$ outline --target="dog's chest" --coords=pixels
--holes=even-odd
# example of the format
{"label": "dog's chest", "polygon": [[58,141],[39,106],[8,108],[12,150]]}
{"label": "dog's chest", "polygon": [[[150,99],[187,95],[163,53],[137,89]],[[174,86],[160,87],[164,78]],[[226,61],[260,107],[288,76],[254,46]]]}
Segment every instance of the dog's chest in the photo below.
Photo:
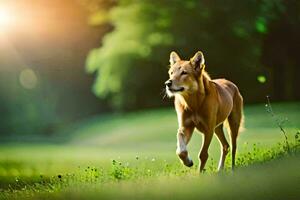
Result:
{"label": "dog's chest", "polygon": [[194,124],[196,126],[203,124],[204,121],[203,116],[202,116],[199,114],[190,114],[190,115],[186,117],[185,122],[185,124]]}

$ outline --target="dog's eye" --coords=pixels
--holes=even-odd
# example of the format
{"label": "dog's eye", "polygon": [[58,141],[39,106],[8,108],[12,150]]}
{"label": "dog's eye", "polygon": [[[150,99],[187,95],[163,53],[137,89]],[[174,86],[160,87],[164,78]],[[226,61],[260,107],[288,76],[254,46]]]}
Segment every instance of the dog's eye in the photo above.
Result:
{"label": "dog's eye", "polygon": [[185,71],[182,71],[181,74],[182,75],[184,75],[189,74]]}

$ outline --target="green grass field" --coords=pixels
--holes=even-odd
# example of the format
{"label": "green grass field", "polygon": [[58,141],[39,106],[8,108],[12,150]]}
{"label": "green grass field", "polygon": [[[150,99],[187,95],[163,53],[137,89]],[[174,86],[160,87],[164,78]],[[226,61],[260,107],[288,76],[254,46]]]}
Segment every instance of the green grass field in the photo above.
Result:
{"label": "green grass field", "polygon": [[[264,104],[246,106],[245,111],[246,130],[239,136],[237,160],[238,168],[236,172],[232,174],[229,169],[230,157],[226,161],[227,172],[219,174],[215,173],[219,156],[219,145],[215,137],[210,148],[210,157],[205,174],[198,175],[196,166],[189,169],[180,164],[175,154],[177,122],[175,113],[173,109],[164,109],[138,112],[122,115],[110,115],[97,117],[77,123],[53,136],[56,142],[33,143],[2,143],[0,149],[0,182],[1,198],[62,198],[110,198],[119,199],[126,198],[151,199],[155,198],[192,199],[200,198],[217,199],[231,199],[237,197],[241,199],[299,199],[300,195],[299,181],[300,177],[299,164],[299,144],[295,136],[300,126],[300,103],[285,103],[283,104],[274,104],[273,108],[278,117],[288,118],[283,127],[287,131],[291,149],[288,154],[284,148],[284,136],[276,125],[276,120],[267,113]],[[195,164],[198,163],[197,155],[201,145],[201,133],[195,132],[191,142],[188,147]]]}

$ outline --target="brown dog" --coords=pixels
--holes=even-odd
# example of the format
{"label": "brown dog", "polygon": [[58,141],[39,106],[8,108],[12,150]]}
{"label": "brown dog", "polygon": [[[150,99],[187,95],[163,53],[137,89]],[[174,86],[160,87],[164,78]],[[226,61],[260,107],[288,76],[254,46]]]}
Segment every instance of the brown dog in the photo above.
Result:
{"label": "brown dog", "polygon": [[229,81],[224,79],[214,79],[213,81],[205,71],[204,57],[202,52],[198,51],[190,61],[181,60],[177,53],[171,51],[170,58],[169,80],[165,82],[167,93],[169,97],[175,96],[175,107],[177,114],[179,127],[177,135],[177,148],[176,152],[183,164],[189,167],[193,166],[193,161],[189,158],[186,146],[190,140],[195,128],[203,133],[203,142],[201,150],[199,154],[200,163],[200,171],[203,171],[208,157],[208,149],[214,133],[215,133],[221,145],[222,152],[219,163],[218,170],[223,169],[226,156],[229,151],[229,145],[224,135],[223,124],[227,120],[230,128],[230,134],[232,149],[232,168],[234,168],[238,134],[243,122],[243,99],[236,85]]}

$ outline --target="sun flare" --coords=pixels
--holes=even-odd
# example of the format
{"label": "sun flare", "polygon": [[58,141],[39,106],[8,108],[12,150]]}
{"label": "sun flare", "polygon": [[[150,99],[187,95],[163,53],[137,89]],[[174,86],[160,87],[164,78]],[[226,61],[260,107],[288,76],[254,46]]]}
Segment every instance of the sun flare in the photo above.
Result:
{"label": "sun flare", "polygon": [[6,27],[10,25],[12,21],[12,17],[13,18],[10,12],[8,12],[10,11],[4,8],[0,8],[0,29],[3,29],[1,28]]}

